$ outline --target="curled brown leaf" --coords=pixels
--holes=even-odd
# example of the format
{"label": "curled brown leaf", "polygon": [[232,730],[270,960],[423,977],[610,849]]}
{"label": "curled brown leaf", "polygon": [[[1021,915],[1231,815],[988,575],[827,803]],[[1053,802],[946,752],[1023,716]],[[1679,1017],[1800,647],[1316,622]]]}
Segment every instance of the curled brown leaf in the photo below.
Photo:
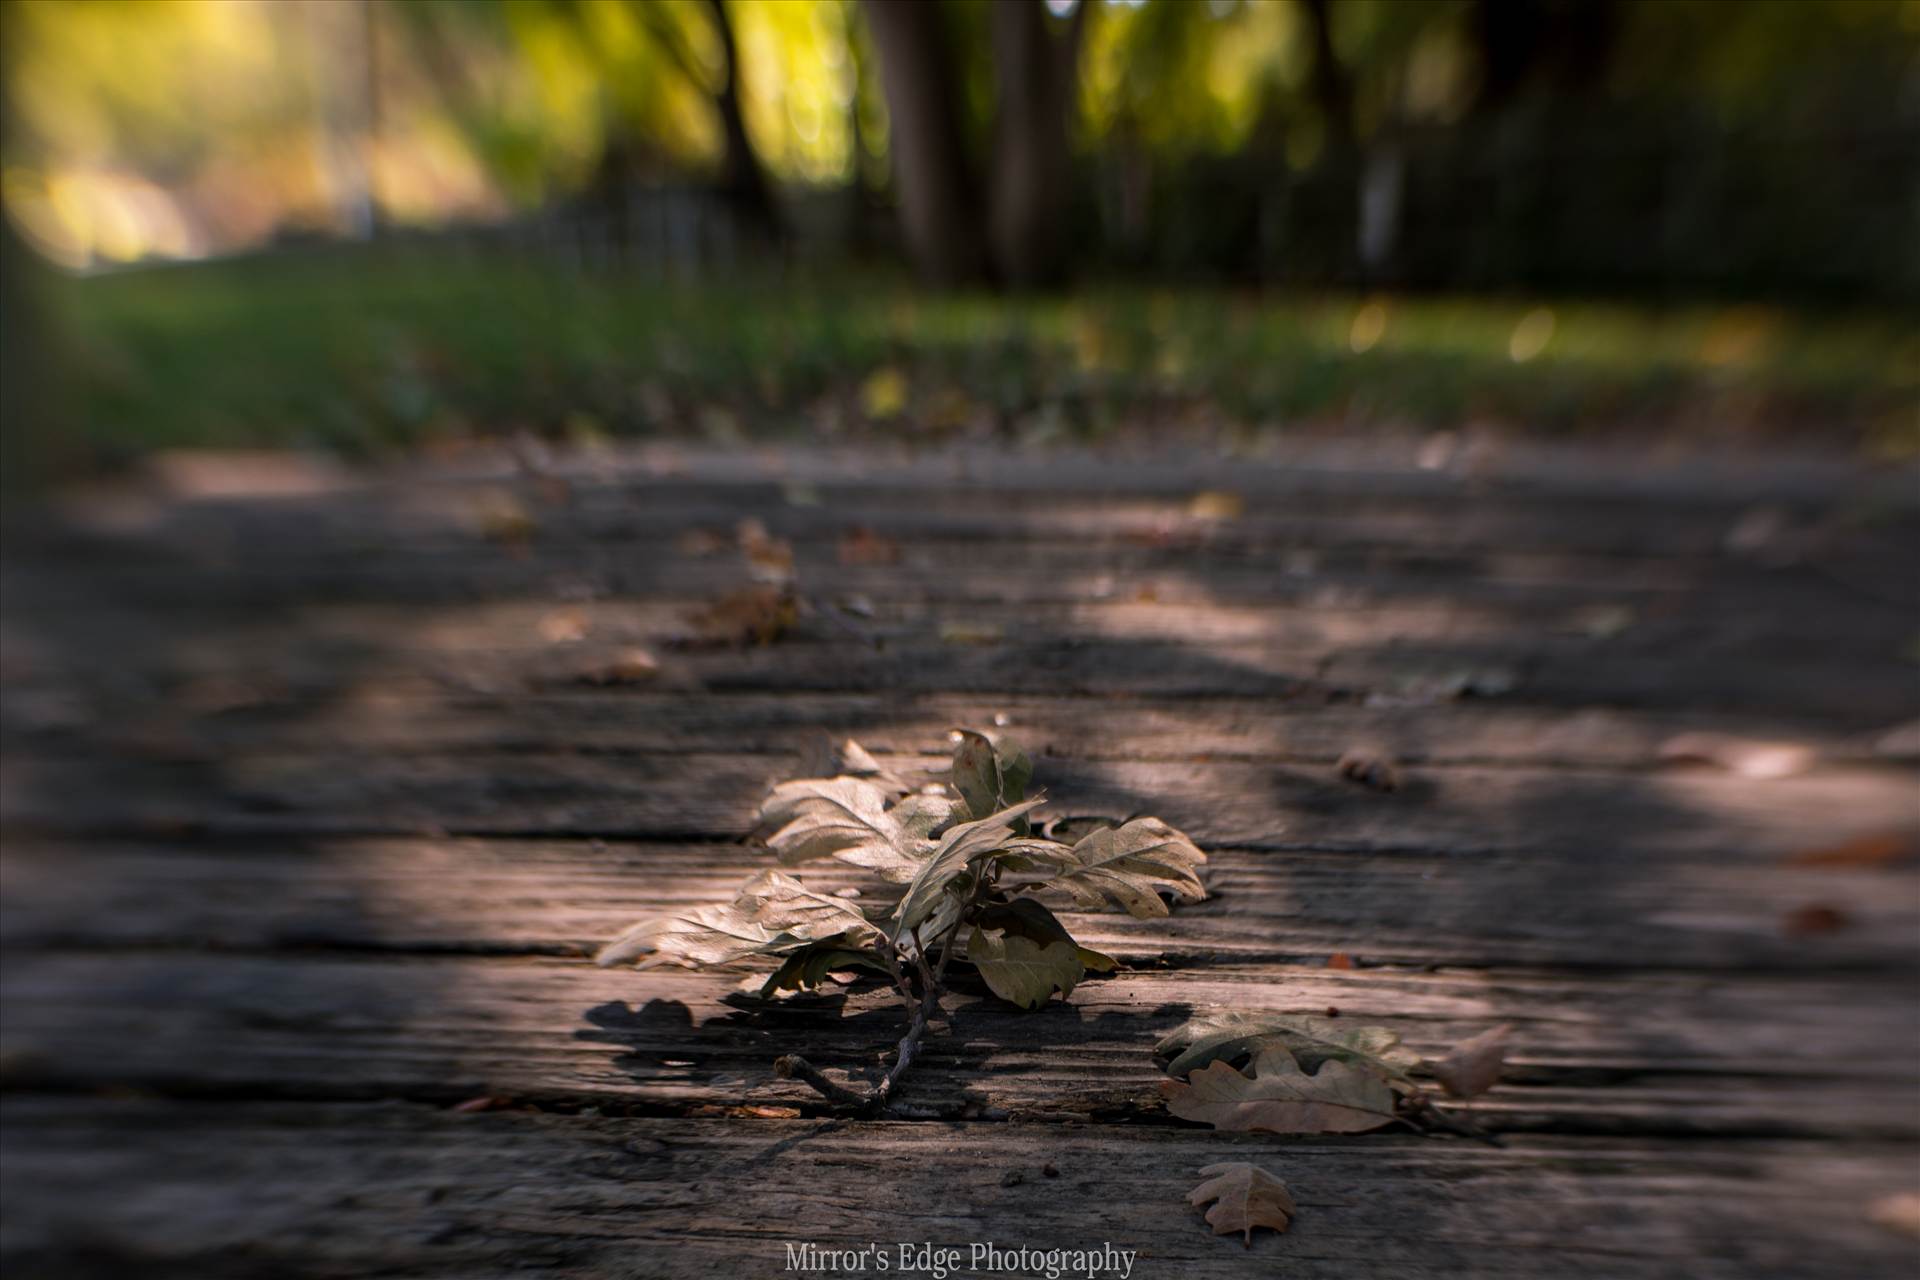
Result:
{"label": "curled brown leaf", "polygon": [[1459,1044],[1441,1059],[1430,1064],[1435,1077],[1450,1096],[1463,1099],[1479,1096],[1497,1084],[1504,1065],[1505,1047],[1510,1026],[1503,1024]]}

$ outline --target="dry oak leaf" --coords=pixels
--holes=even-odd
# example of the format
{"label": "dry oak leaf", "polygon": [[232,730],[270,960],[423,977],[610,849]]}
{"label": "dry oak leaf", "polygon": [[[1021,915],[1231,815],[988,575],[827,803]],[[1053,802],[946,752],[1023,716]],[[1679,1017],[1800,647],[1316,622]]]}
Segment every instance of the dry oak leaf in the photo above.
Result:
{"label": "dry oak leaf", "polygon": [[1205,1180],[1189,1194],[1189,1203],[1196,1206],[1215,1201],[1204,1216],[1216,1235],[1243,1233],[1243,1243],[1250,1249],[1252,1229],[1263,1225],[1284,1234],[1298,1210],[1284,1183],[1273,1175],[1246,1162],[1223,1162],[1204,1167],[1199,1172]]}
{"label": "dry oak leaf", "polygon": [[1263,1013],[1217,1012],[1196,1017],[1167,1035],[1154,1047],[1153,1055],[1171,1077],[1181,1078],[1218,1060],[1231,1064],[1255,1058],[1268,1045],[1276,1044],[1288,1051],[1304,1069],[1313,1070],[1326,1061],[1343,1061],[1396,1084],[1411,1088],[1407,1072],[1421,1062],[1420,1055],[1400,1043],[1400,1035],[1384,1027],[1347,1024],[1310,1016]]}
{"label": "dry oak leaf", "polygon": [[1511,1027],[1503,1024],[1459,1044],[1442,1058],[1430,1064],[1434,1076],[1450,1096],[1463,1099],[1475,1097],[1485,1092],[1498,1082],[1504,1063],[1505,1043]]}
{"label": "dry oak leaf", "polygon": [[1185,1083],[1171,1079],[1160,1083],[1171,1114],[1231,1131],[1261,1130],[1289,1134],[1365,1132],[1395,1121],[1393,1088],[1381,1076],[1345,1061],[1328,1060],[1312,1076],[1303,1071],[1293,1055],[1279,1044],[1264,1044],[1253,1060],[1251,1079],[1222,1060],[1192,1072]]}
{"label": "dry oak leaf", "polygon": [[713,904],[643,919],[601,948],[594,960],[603,967],[637,960],[641,970],[669,963],[690,968],[731,963],[757,955],[785,955],[818,940],[849,935],[863,943],[878,932],[854,903],[810,889],[791,877],[772,870],[760,872],[741,889],[732,904]]}
{"label": "dry oak leaf", "polygon": [[902,824],[900,817],[887,809],[890,794],[872,781],[853,777],[802,779],[776,785],[762,805],[760,825],[778,827],[766,840],[782,864],[790,866],[828,857],[870,870],[893,883],[907,883],[918,873],[926,853]]}
{"label": "dry oak leaf", "polygon": [[1019,860],[1011,864],[1017,875],[1038,876],[1043,882],[1069,893],[1082,910],[1098,910],[1110,898],[1136,918],[1164,917],[1170,913],[1159,892],[1163,889],[1187,901],[1201,901],[1206,895],[1196,869],[1206,862],[1206,857],[1185,835],[1156,818],[1138,818],[1115,828],[1099,828],[1070,846],[1044,841],[1017,839],[1008,846]]}
{"label": "dry oak leaf", "polygon": [[893,919],[893,936],[896,942],[937,911],[949,885],[970,870],[972,863],[1006,847],[1012,836],[1013,822],[1045,802],[1044,797],[1034,797],[990,816],[950,827],[919,865],[897,907]]}
{"label": "dry oak leaf", "polygon": [[1086,972],[1078,949],[1071,939],[1042,942],[1024,936],[978,929],[969,937],[967,953],[989,988],[1001,998],[1024,1009],[1036,1009],[1050,999],[1056,989],[1064,996],[1069,996]]}

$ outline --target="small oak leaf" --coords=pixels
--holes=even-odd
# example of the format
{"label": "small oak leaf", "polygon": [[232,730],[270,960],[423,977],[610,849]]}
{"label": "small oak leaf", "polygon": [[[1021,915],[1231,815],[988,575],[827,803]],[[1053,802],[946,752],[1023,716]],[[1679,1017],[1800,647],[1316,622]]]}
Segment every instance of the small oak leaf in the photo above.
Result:
{"label": "small oak leaf", "polygon": [[1394,1090],[1382,1076],[1348,1061],[1328,1060],[1309,1075],[1286,1048],[1270,1041],[1254,1057],[1251,1078],[1221,1060],[1190,1073],[1186,1081],[1162,1080],[1161,1089],[1172,1115],[1233,1131],[1259,1130],[1287,1134],[1364,1132],[1395,1121]]}
{"label": "small oak leaf", "polygon": [[1284,1234],[1298,1210],[1285,1185],[1279,1178],[1246,1162],[1223,1162],[1204,1167],[1199,1172],[1205,1180],[1189,1194],[1189,1202],[1196,1207],[1214,1201],[1205,1216],[1217,1236],[1243,1232],[1243,1243],[1250,1248],[1252,1229],[1263,1226]]}
{"label": "small oak leaf", "polygon": [[1232,1064],[1255,1057],[1267,1044],[1280,1044],[1309,1072],[1325,1061],[1347,1061],[1395,1083],[1410,1086],[1407,1072],[1421,1062],[1420,1055],[1401,1044],[1399,1035],[1387,1028],[1333,1021],[1329,1018],[1262,1013],[1218,1012],[1194,1018],[1162,1039],[1154,1048],[1154,1057],[1177,1079],[1218,1060]]}

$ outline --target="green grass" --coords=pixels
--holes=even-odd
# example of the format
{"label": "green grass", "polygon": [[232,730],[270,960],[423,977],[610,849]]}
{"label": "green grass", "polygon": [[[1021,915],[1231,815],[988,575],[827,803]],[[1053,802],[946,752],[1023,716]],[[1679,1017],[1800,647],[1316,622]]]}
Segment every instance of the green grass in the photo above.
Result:
{"label": "green grass", "polygon": [[[1551,299],[1370,298],[1114,288],[1053,300],[925,296],[888,277],[683,286],[422,250],[330,250],[61,281],[56,297],[74,356],[68,369],[80,447],[94,465],[118,463],[158,447],[311,445],[368,456],[428,441],[512,429],[609,436],[702,433],[721,438],[799,438],[865,432],[932,438],[955,432],[1003,432],[1019,438],[1081,438],[1175,428],[1236,432],[1332,425],[1434,427],[1484,422],[1537,432],[1622,429],[1809,433],[1849,446],[1912,446],[1920,386],[1920,343],[1897,316],[1703,305],[1660,308]],[[1541,307],[1553,318],[1529,323],[1538,352],[1515,359],[1516,326]]]}

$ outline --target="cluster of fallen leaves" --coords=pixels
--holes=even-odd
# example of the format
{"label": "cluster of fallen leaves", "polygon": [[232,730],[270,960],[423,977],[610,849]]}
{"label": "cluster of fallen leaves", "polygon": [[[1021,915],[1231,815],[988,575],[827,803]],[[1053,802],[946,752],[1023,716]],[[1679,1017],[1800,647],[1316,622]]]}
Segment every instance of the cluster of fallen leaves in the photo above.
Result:
{"label": "cluster of fallen leaves", "polygon": [[1078,944],[1038,893],[1060,894],[1085,911],[1115,905],[1137,917],[1166,916],[1164,895],[1192,901],[1206,896],[1197,872],[1206,857],[1184,835],[1156,818],[1139,818],[1064,841],[1034,826],[1031,815],[1044,798],[1027,794],[1033,763],[1019,747],[972,730],[959,731],[949,768],[921,778],[897,774],[849,739],[834,753],[838,774],[775,785],[761,808],[767,846],[784,868],[830,859],[871,872],[878,891],[855,898],[819,892],[782,871],[766,870],[749,881],[732,901],[642,919],[600,951],[598,962],[701,967],[770,959],[778,966],[760,989],[763,997],[866,974],[890,978],[911,1002],[923,1000],[950,960],[964,959],[997,997],[1029,1010],[1073,990],[1088,971],[1111,971],[1117,962]]}
{"label": "cluster of fallen leaves", "polygon": [[771,535],[762,521],[749,517],[738,522],[730,541],[703,531],[693,531],[681,539],[681,550],[697,555],[730,549],[739,551],[753,584],[723,595],[693,611],[688,617],[694,631],[683,643],[696,647],[768,645],[778,639],[797,622],[801,605],[795,589],[795,561],[793,549],[789,541]]}
{"label": "cluster of fallen leaves", "polygon": [[[1465,1100],[1487,1092],[1500,1078],[1509,1028],[1501,1025],[1464,1042],[1438,1060],[1426,1061],[1388,1028],[1352,1025],[1333,1018],[1227,1011],[1196,1017],[1158,1042],[1153,1056],[1169,1077],[1160,1086],[1171,1115],[1226,1130],[1298,1134],[1359,1133],[1401,1122],[1422,1131],[1478,1132],[1441,1112],[1412,1073],[1425,1070],[1448,1096]],[[1214,1202],[1205,1217],[1217,1235],[1240,1232],[1248,1246],[1255,1226],[1286,1232],[1297,1209],[1283,1182],[1269,1172],[1243,1162],[1208,1165],[1189,1199],[1195,1206]]]}
{"label": "cluster of fallen leaves", "polygon": [[781,961],[761,992],[811,988],[847,972],[889,973],[889,953],[923,957],[940,940],[974,967],[993,994],[1028,1009],[1072,991],[1087,971],[1111,971],[1114,960],[1077,944],[1052,911],[1031,894],[1045,889],[1062,893],[1084,910],[1115,903],[1137,917],[1168,914],[1161,892],[1194,901],[1205,896],[1196,872],[1205,859],[1185,836],[1154,817],[1098,829],[1069,844],[1034,831],[1029,815],[1043,800],[1025,795],[1033,767],[1023,751],[974,731],[961,731],[945,780],[914,781],[888,770],[854,741],[838,751],[839,777],[795,780],[774,786],[761,810],[768,846],[785,867],[830,858],[869,871],[899,896],[857,900],[824,895],[777,871],[762,872],[732,902],[642,921],[600,952],[602,965],[638,958],[643,968],[668,962],[694,967],[768,956]]}

